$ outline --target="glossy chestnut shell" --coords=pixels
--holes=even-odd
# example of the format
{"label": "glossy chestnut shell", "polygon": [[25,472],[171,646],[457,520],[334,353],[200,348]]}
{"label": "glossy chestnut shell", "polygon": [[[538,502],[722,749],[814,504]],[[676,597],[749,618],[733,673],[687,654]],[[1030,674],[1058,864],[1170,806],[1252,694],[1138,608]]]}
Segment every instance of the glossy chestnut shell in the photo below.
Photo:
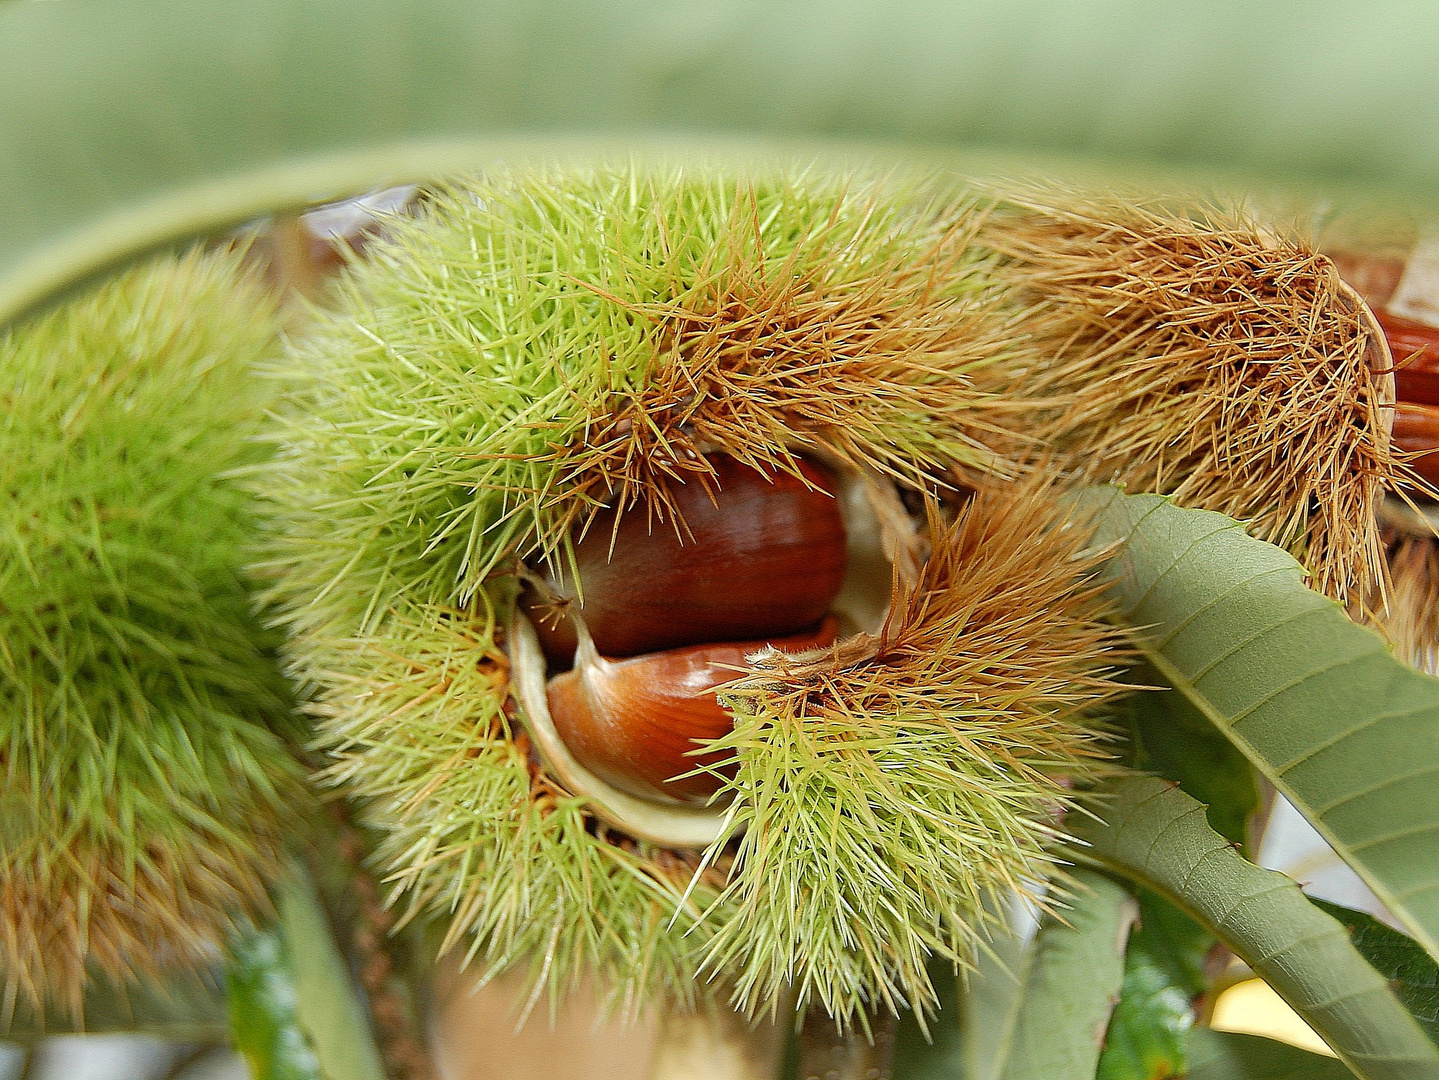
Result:
{"label": "glossy chestnut shell", "polygon": [[717,702],[715,688],[740,676],[745,666],[745,657],[769,645],[785,651],[800,652],[832,644],[837,638],[838,620],[829,616],[817,629],[797,635],[745,642],[695,645],[613,661],[600,658],[581,645],[575,668],[548,681],[547,700],[554,726],[574,757],[600,778],[621,790],[643,797],[703,803],[721,788],[721,776],[711,772],[687,775],[700,766],[714,766],[730,755],[722,751],[694,755],[698,742],[716,739],[732,730],[732,718]]}
{"label": "glossy chestnut shell", "polygon": [[[732,820],[730,807],[703,799],[706,788],[676,787],[667,779],[693,770],[703,756],[688,756],[696,738],[707,739],[730,731],[731,719],[714,701],[712,686],[700,722],[687,731],[633,739],[626,730],[594,744],[588,732],[574,732],[572,719],[554,717],[548,683],[558,683],[554,710],[568,712],[562,696],[580,696],[579,723],[603,731],[610,719],[594,720],[579,688],[563,686],[569,674],[546,675],[568,666],[568,655],[559,664],[544,656],[535,624],[548,608],[532,596],[530,605],[517,607],[508,629],[508,648],[515,699],[546,771],[567,790],[586,799],[597,818],[639,840],[689,851],[704,847],[744,826]],[[825,555],[826,562],[843,566],[843,582],[829,607],[840,635],[835,649],[845,647],[845,635],[873,636],[884,623],[895,580],[908,580],[922,560],[922,540],[890,480],[846,468],[837,472],[806,462],[806,476],[835,479],[836,508],[843,531],[823,530],[832,542],[843,538],[843,551]],[[784,644],[784,635],[743,634],[719,645],[733,653],[700,655],[722,683],[738,674],[727,667],[767,640],[795,651],[830,640],[831,629],[826,626]],[[674,698],[672,679],[685,680],[686,657],[666,660],[661,653],[658,684],[651,668],[641,698]],[[623,724],[643,733],[649,726],[650,707],[624,712]],[[627,660],[603,660],[591,644],[575,667],[591,667],[590,656],[613,669]],[[683,730],[693,703],[684,700],[678,709]],[[603,778],[580,754],[610,775]],[[773,491],[767,478],[749,476]],[[619,673],[643,672],[643,663]],[[704,643],[683,643],[681,650]],[[717,788],[720,778],[706,778]],[[695,554],[687,545],[681,555]],[[652,768],[650,758],[664,762]]]}
{"label": "glossy chestnut shell", "polygon": [[769,477],[724,455],[713,455],[712,494],[697,479],[672,491],[682,522],[652,520],[643,508],[630,508],[616,523],[613,510],[598,515],[575,548],[580,590],[569,573],[545,576],[550,601],[530,593],[522,603],[553,666],[564,666],[574,654],[577,640],[570,608],[582,617],[601,656],[625,657],[708,642],[751,642],[792,634],[813,626],[828,612],[845,578],[846,532],[833,473],[808,459],[798,465],[803,479],[783,472]]}

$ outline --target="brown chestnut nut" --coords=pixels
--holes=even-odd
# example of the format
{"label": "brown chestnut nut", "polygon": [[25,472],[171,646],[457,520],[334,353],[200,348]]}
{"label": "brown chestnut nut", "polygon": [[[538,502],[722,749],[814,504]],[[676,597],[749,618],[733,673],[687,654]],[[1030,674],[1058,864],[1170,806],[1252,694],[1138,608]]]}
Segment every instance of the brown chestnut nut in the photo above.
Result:
{"label": "brown chestnut nut", "polygon": [[1404,452],[1417,455],[1411,465],[1422,478],[1432,484],[1439,485],[1439,406],[1409,403],[1401,400],[1395,411],[1392,436],[1394,445]]}
{"label": "brown chestnut nut", "polygon": [[616,532],[613,511],[601,513],[575,548],[583,601],[570,574],[545,576],[550,599],[528,592],[522,602],[553,665],[564,666],[577,648],[574,621],[565,614],[570,604],[581,615],[601,656],[624,657],[704,642],[757,640],[794,633],[820,621],[841,589],[846,569],[846,533],[834,476],[820,465],[801,459],[802,479],[782,472],[770,478],[724,455],[713,455],[713,497],[697,480],[674,488],[674,501],[684,523],[678,531],[671,522],[652,521],[642,507],[623,513]]}
{"label": "brown chestnut nut", "polygon": [[643,798],[702,803],[721,788],[720,777],[705,773],[674,780],[702,765],[714,765],[727,755],[721,752],[692,755],[699,741],[717,739],[732,729],[732,719],[716,701],[715,687],[739,677],[746,656],[768,645],[792,653],[827,646],[836,641],[838,622],[831,615],[816,629],[802,634],[737,643],[703,644],[611,661],[600,656],[589,639],[581,637],[574,669],[549,680],[546,697],[553,725],[574,758],[612,786]]}
{"label": "brown chestnut nut", "polygon": [[1432,406],[1439,405],[1439,329],[1381,311],[1376,314],[1382,327],[1394,361],[1398,402]]}

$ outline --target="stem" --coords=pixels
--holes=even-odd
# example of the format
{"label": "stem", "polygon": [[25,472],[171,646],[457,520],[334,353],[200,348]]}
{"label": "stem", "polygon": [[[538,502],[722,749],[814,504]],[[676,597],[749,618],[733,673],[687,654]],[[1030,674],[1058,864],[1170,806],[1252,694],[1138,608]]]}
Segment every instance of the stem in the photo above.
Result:
{"label": "stem", "polygon": [[335,852],[346,868],[351,910],[347,911],[348,950],[356,968],[356,974],[365,991],[373,1032],[388,1076],[395,1080],[434,1080],[438,1073],[431,1058],[418,1006],[395,954],[405,951],[407,944],[391,935],[396,919],[384,904],[376,878],[364,865],[365,842],[359,829],[353,824],[347,807],[336,802],[330,811],[336,829]]}
{"label": "stem", "polygon": [[818,1007],[811,1007],[800,1035],[800,1050],[798,1080],[888,1080],[892,1075],[893,1052],[898,1019],[894,1014],[882,1008],[869,1014],[868,1022],[871,1039],[853,1025],[843,1032],[831,1017]]}

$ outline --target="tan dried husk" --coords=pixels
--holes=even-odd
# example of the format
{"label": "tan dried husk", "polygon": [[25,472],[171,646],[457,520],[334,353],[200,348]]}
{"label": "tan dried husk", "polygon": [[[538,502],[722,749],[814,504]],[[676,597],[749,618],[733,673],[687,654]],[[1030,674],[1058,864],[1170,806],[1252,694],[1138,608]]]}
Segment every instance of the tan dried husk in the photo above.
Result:
{"label": "tan dried husk", "polygon": [[9,1025],[20,1011],[41,1025],[50,1006],[56,1007],[68,1020],[84,1027],[86,989],[103,979],[121,996],[141,979],[163,979],[179,974],[198,976],[212,972],[239,920],[261,918],[272,910],[267,885],[282,875],[285,839],[279,821],[252,818],[242,823],[247,833],[242,847],[213,834],[179,852],[153,842],[135,864],[109,848],[76,840],[63,854],[7,862],[5,879],[0,880],[0,961],[6,976],[4,1000],[0,1004],[0,1026]]}
{"label": "tan dried husk", "polygon": [[1432,518],[1433,506],[1408,506],[1392,495],[1383,505],[1381,519],[1390,583],[1387,607],[1381,609],[1376,601],[1362,609],[1356,605],[1350,614],[1358,621],[1366,621],[1387,637],[1399,657],[1419,670],[1439,675],[1439,536]]}
{"label": "tan dried husk", "polygon": [[974,375],[1019,348],[1024,332],[977,284],[974,239],[984,215],[968,204],[947,209],[932,228],[914,228],[916,245],[859,274],[829,248],[853,243],[830,222],[819,224],[784,265],[775,267],[746,248],[745,237],[758,231],[757,208],[741,198],[734,207],[728,248],[697,271],[697,283],[673,301],[634,304],[600,293],[648,323],[656,361],[644,389],[614,410],[593,416],[582,445],[556,450],[565,467],[566,521],[583,526],[597,507],[640,508],[660,521],[675,520],[670,488],[675,482],[710,484],[713,474],[704,454],[720,451],[761,472],[797,472],[796,455],[817,456],[851,470],[876,471],[912,486],[928,487],[957,463],[927,458],[898,444],[891,420],[897,410],[923,416],[982,474],[1008,474],[1013,458],[1034,445],[1024,430],[1033,405],[974,391]]}
{"label": "tan dried husk", "polygon": [[1059,452],[1077,482],[1116,482],[1132,492],[1164,492],[1186,506],[1216,511],[1246,522],[1254,535],[1295,551],[1312,573],[1314,587],[1343,602],[1384,595],[1387,570],[1374,512],[1384,490],[1412,475],[1388,441],[1393,399],[1391,361],[1378,324],[1327,257],[1238,213],[1208,208],[1182,214],[1156,204],[1105,198],[1018,199],[990,217],[980,239],[1009,259],[1000,272],[1017,290],[1033,345],[1028,364],[1010,370],[1002,392],[1050,401],[1036,435]]}
{"label": "tan dried husk", "polygon": [[1433,674],[1439,669],[1439,543],[1432,537],[1389,535],[1387,539],[1392,586],[1389,610],[1385,628],[1401,657],[1418,669]]}

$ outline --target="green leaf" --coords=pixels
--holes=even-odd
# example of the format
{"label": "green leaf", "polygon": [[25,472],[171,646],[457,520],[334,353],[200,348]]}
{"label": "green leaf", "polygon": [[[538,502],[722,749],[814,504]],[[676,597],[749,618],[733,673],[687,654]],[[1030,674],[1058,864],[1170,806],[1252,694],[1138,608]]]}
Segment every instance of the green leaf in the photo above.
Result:
{"label": "green leaf", "polygon": [[1332,1058],[1260,1036],[1198,1029],[1191,1034],[1191,1068],[1187,1080],[1352,1080],[1353,1073],[1340,1062]]}
{"label": "green leaf", "polygon": [[353,978],[336,944],[308,876],[296,872],[287,883],[278,900],[280,922],[284,932],[297,994],[296,1016],[314,1048],[326,1080],[387,1080],[370,1027],[368,1012],[358,996]]}
{"label": "green leaf", "polygon": [[1051,914],[1043,920],[1029,958],[1017,1020],[1000,1075],[1006,1080],[1090,1080],[1094,1076],[1105,1032],[1123,981],[1125,944],[1136,913],[1134,902],[1121,886],[1097,873],[1081,870],[1074,873],[1074,894],[1061,920]]}
{"label": "green leaf", "polygon": [[961,1017],[961,1040],[965,1066],[963,1076],[977,1080],[996,1080],[1013,1039],[1023,999],[1021,991],[1028,972],[1027,964],[1032,954],[1024,937],[1018,934],[1007,934],[992,939],[988,948],[976,958],[976,970],[970,977],[968,990],[964,996]]}
{"label": "green leaf", "polygon": [[1166,971],[1132,943],[1126,959],[1122,992],[1107,1031],[1096,1074],[1099,1080],[1161,1080],[1184,1075],[1187,1070],[1187,1036],[1194,1019],[1190,1001],[1168,978]]}
{"label": "green leaf", "polygon": [[1207,825],[1203,806],[1166,781],[1148,777],[1122,779],[1110,786],[1102,813],[1107,822],[1080,821],[1075,834],[1089,846],[1075,855],[1138,882],[1185,908],[1264,978],[1359,1076],[1376,1080],[1415,1080],[1439,1076],[1439,1052],[1392,993],[1384,979],[1358,954],[1341,925],[1312,905],[1294,883],[1282,875],[1250,864]]}
{"label": "green leaf", "polygon": [[254,1080],[322,1080],[317,1057],[297,1018],[298,999],[285,940],[280,931],[270,930],[251,933],[234,947],[227,981],[234,1046],[245,1059]]}
{"label": "green leaf", "polygon": [[1205,987],[1202,965],[1214,937],[1184,912],[1152,892],[1144,889],[1139,896],[1140,922],[1130,935],[1121,997],[1109,1025],[1097,1072],[1098,1080],[1161,1080],[1186,1074],[1189,1033],[1195,1019],[1192,1001]]}
{"label": "green leaf", "polygon": [[1248,537],[1237,523],[1216,513],[1182,509],[1157,496],[1125,496],[1111,489],[1089,496],[1100,517],[1096,542],[1124,545],[1107,566],[1121,616],[1137,628],[1134,636],[1145,657],[1169,684],[1241,750],[1326,838],[1433,956],[1439,957],[1439,682],[1396,661],[1379,636],[1352,623],[1335,603],[1304,587],[1302,569],[1285,551]]}
{"label": "green leaf", "polygon": [[[229,0],[221,4],[175,0],[100,0],[82,4],[8,3],[0,10],[0,323],[109,264],[155,245],[329,194],[463,170],[493,160],[675,138],[675,133],[755,149],[757,135],[783,155],[816,139],[918,147],[981,148],[965,172],[1065,157],[1192,167],[1230,166],[1312,180],[1404,185],[1426,198],[1439,154],[1437,109],[1408,75],[1435,65],[1439,15],[1427,5],[1389,6],[1378,14],[1333,0],[1297,18],[1287,5],[1197,5],[1161,0],[1137,10],[1129,3],[995,5],[987,2],[811,0],[775,5],[714,1],[681,8],[573,0],[305,0]],[[1388,58],[1373,33],[1404,26],[1404,53]],[[1360,36],[1393,62],[1354,64],[1353,43]],[[1139,81],[1145,93],[1124,93],[1119,72]],[[1324,72],[1324,94],[1312,93],[1316,72]]]}
{"label": "green leaf", "polygon": [[1310,901],[1331,915],[1344,926],[1357,950],[1389,982],[1397,997],[1415,1018],[1433,1041],[1439,1044],[1439,966],[1414,940],[1367,914],[1311,897]]}
{"label": "green leaf", "polygon": [[297,869],[281,890],[277,903],[279,919],[276,927],[256,933],[237,946],[228,984],[235,1044],[248,1061],[256,1080],[386,1080],[364,1008],[308,877]]}
{"label": "green leaf", "polygon": [[114,1032],[141,1033],[169,1040],[203,1043],[222,1043],[230,1037],[226,1002],[220,974],[178,975],[163,982],[149,981],[118,989],[97,973],[83,1000],[83,1028],[68,1014],[57,1009],[39,1017],[20,998],[13,1014],[0,1028],[0,1039],[25,1044],[50,1036],[83,1032],[93,1034]]}
{"label": "green leaf", "polygon": [[[1130,721],[1134,768],[1179,782],[1185,790],[1207,806],[1209,825],[1247,853],[1247,824],[1261,803],[1254,771],[1242,753],[1210,723],[1206,717],[1179,693],[1161,692],[1138,692],[1125,699]],[[1161,677],[1142,667],[1133,677],[1142,685],[1162,685]]]}
{"label": "green leaf", "polygon": [[1132,946],[1137,938],[1145,953],[1152,962],[1163,967],[1170,981],[1192,999],[1210,989],[1205,967],[1210,951],[1216,943],[1214,935],[1186,912],[1163,897],[1147,889],[1139,889],[1138,894],[1140,913],[1140,926],[1131,939]]}

